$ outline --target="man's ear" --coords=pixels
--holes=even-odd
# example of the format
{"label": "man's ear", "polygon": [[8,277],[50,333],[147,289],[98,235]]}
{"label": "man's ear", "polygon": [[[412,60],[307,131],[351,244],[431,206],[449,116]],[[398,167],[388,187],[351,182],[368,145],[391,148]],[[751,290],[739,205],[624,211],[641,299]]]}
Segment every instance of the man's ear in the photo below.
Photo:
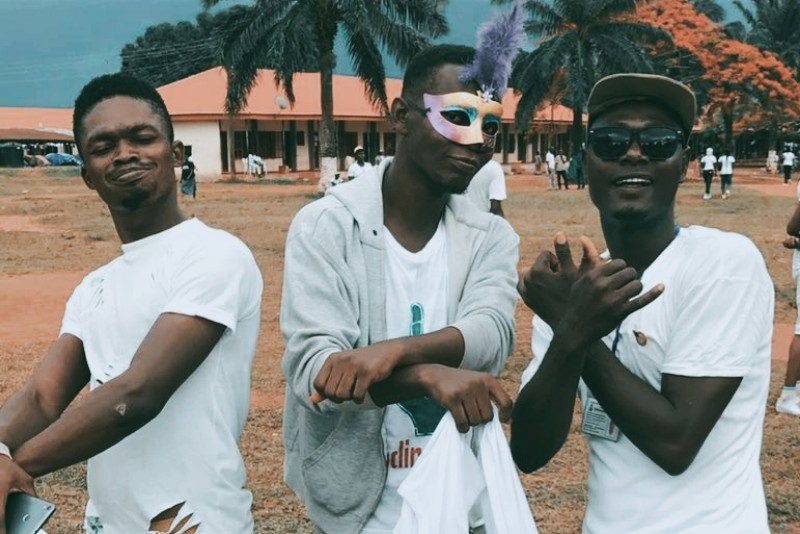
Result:
{"label": "man's ear", "polygon": [[185,148],[183,143],[179,140],[174,140],[171,148],[174,160],[173,167],[179,167],[183,165],[184,160]]}
{"label": "man's ear", "polygon": [[395,130],[400,133],[406,133],[406,126],[409,110],[409,106],[403,98],[398,97],[393,100],[390,109],[390,120]]}
{"label": "man's ear", "polygon": [[86,168],[85,163],[81,165],[80,170],[82,178],[84,182],[89,189],[94,190],[96,189],[94,185],[88,175]]}

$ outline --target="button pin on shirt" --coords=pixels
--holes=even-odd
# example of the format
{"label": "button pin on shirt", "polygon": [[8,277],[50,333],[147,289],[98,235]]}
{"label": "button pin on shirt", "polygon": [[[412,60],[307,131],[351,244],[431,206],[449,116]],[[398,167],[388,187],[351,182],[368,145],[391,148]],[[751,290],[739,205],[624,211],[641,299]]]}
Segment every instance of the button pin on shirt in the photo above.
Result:
{"label": "button pin on shirt", "polygon": [[646,345],[648,341],[648,337],[643,333],[639,331],[633,330],[633,334],[638,345],[642,346],[646,346]]}

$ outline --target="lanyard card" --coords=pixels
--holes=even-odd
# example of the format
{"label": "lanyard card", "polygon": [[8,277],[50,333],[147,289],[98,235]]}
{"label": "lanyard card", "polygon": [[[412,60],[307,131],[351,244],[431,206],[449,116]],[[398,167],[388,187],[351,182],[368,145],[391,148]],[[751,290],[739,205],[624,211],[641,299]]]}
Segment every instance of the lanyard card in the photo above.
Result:
{"label": "lanyard card", "polygon": [[620,434],[620,430],[604,410],[597,400],[590,396],[587,400],[583,411],[582,430],[585,434],[616,442],[619,438]]}

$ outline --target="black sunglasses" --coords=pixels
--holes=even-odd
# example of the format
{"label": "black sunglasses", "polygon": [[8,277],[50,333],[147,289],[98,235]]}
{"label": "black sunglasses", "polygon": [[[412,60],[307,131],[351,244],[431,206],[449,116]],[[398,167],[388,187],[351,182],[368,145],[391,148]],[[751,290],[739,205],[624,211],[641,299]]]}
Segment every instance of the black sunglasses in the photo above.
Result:
{"label": "black sunglasses", "polygon": [[589,130],[587,138],[587,144],[592,147],[594,154],[601,159],[607,161],[617,160],[626,154],[635,140],[639,147],[642,154],[654,161],[663,161],[672,157],[683,144],[684,135],[681,130],[667,127],[657,126],[635,129],[618,126],[602,127]]}

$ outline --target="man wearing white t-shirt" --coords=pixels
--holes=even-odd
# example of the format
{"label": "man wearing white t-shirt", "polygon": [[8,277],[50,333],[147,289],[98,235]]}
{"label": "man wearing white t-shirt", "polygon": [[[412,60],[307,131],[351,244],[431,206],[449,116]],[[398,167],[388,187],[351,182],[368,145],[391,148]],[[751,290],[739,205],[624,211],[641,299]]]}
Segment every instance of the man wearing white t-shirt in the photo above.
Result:
{"label": "man wearing white t-shirt", "polygon": [[703,198],[705,200],[712,199],[711,188],[712,181],[716,171],[717,158],[714,156],[712,148],[707,148],[705,154],[701,159],[700,163],[703,177],[705,184],[705,192]]}
{"label": "man wearing white t-shirt", "polygon": [[365,152],[362,146],[357,146],[354,150],[355,161],[348,167],[348,180],[353,180],[365,173],[373,168],[371,164],[365,161]]}
{"label": "man wearing white t-shirt", "polygon": [[601,79],[588,98],[589,129],[584,165],[608,252],[600,256],[590,238],[581,237],[584,255],[580,266],[574,265],[565,233],[555,236],[555,254],[543,252],[520,280],[520,293],[535,314],[532,338],[533,360],[524,374],[512,420],[511,447],[518,466],[526,472],[542,467],[557,453],[569,434],[577,392],[581,407],[581,428],[589,447],[588,499],[583,526],[584,533],[635,532],[696,534],[719,533],[769,533],[766,504],[759,463],[766,401],[769,387],[774,290],[763,257],[748,237],[701,226],[678,227],[674,215],[675,196],[688,164],[687,140],[695,120],[695,95],[685,86],[666,77],[638,74],[619,74]]}
{"label": "man wearing white t-shirt", "polygon": [[502,201],[507,198],[506,189],[505,174],[501,165],[496,161],[492,159],[477,172],[470,182],[465,195],[472,202],[483,211],[487,211],[493,214],[504,217],[502,205]]}
{"label": "man wearing white t-shirt", "polygon": [[556,190],[556,158],[554,152],[554,150],[551,146],[547,151],[545,155],[545,159],[548,181],[547,190]]}
{"label": "man wearing white t-shirt", "polygon": [[362,180],[333,188],[328,196],[302,208],[293,221],[287,237],[281,321],[285,344],[283,368],[287,383],[284,418],[285,480],[303,501],[318,534],[391,534],[400,517],[402,501],[397,489],[419,459],[446,409],[462,432],[491,419],[493,402],[505,421],[512,403],[496,378],[513,346],[518,237],[505,219],[483,212],[461,195],[477,171],[491,159],[502,110],[499,93],[481,93],[479,81],[461,81],[465,67],[478,57],[470,46],[438,45],[420,52],[407,67],[401,96],[392,102],[391,118],[398,134],[395,157],[383,160],[378,168],[365,174]]}
{"label": "man wearing white t-shirt", "polygon": [[721,189],[722,199],[728,199],[731,193],[733,169],[736,159],[730,154],[730,149],[724,149],[718,161],[721,181]]}
{"label": "man wearing white t-shirt", "polygon": [[785,147],[784,151],[781,157],[782,161],[784,176],[784,184],[787,184],[791,182],[791,176],[794,165],[795,164],[796,156],[789,147]]}
{"label": "man wearing white t-shirt", "polygon": [[[259,330],[262,278],[250,250],[234,236],[184,216],[178,206],[174,166],[183,160],[183,144],[175,140],[168,111],[155,89],[131,76],[117,74],[98,77],[85,86],[76,100],[73,123],[76,142],[84,162],[82,178],[107,206],[122,244],[122,255],[84,277],[68,301],[59,337],[24,386],[0,409],[0,462],[0,493],[3,503],[10,490],[33,491],[30,479],[88,459],[86,533],[119,534],[175,531],[185,527],[198,534],[253,533],[252,495],[245,487],[246,471],[237,445],[249,408],[250,372]],[[76,396],[88,385],[88,391],[77,401]]]}

